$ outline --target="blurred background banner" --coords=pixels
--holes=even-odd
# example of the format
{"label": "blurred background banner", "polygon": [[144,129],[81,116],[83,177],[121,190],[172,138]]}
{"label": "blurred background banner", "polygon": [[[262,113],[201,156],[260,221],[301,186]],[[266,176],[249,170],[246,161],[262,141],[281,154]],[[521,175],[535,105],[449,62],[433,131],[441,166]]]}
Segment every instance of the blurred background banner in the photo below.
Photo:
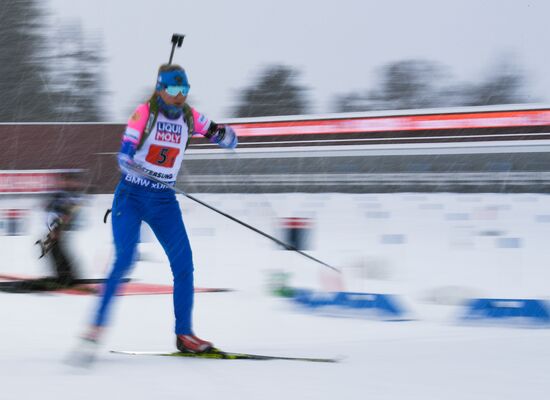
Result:
{"label": "blurred background banner", "polygon": [[[277,192],[343,192],[362,193],[385,192],[527,192],[546,193],[550,191],[550,106],[517,106],[502,106],[416,110],[238,119],[223,121],[234,125],[241,139],[238,152],[220,151],[202,137],[193,138],[177,181],[189,192],[238,193]],[[118,170],[115,160],[124,124],[79,123],[18,124],[0,123],[0,146],[15,157],[0,160],[0,168],[24,170],[63,168],[88,169],[87,180],[96,193],[112,193],[118,179]]]}
{"label": "blurred background banner", "polygon": [[0,170],[0,193],[5,194],[25,194],[48,193],[56,191],[65,186],[65,182],[69,177],[81,174],[84,171],[76,169],[69,169],[49,170],[45,169],[43,170]]}

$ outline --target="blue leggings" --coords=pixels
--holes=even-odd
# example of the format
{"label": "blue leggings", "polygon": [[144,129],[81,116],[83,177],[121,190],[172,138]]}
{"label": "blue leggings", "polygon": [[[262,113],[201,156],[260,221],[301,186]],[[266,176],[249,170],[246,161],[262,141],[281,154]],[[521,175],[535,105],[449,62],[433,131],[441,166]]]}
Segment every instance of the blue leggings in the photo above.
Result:
{"label": "blue leggings", "polygon": [[116,258],[111,271],[103,288],[102,296],[95,317],[94,326],[105,326],[111,302],[122,280],[129,271],[134,261],[142,220],[149,224],[163,248],[168,257],[173,276],[174,285],[173,298],[175,318],[175,334],[192,334],[192,313],[194,294],[192,251],[184,225],[180,208],[173,191],[169,190],[154,192],[132,187],[121,182],[115,193],[112,210],[112,224]]}

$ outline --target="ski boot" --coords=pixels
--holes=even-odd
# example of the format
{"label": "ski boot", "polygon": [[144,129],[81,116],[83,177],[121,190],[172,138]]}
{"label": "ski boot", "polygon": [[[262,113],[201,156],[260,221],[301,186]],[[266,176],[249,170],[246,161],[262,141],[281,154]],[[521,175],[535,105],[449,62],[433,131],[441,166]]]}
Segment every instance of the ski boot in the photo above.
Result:
{"label": "ski boot", "polygon": [[65,361],[68,364],[74,367],[87,368],[91,367],[95,361],[99,347],[99,340],[102,329],[101,327],[91,327],[85,334],[80,337],[78,345],[68,356]]}
{"label": "ski boot", "polygon": [[207,352],[213,349],[214,347],[212,343],[199,338],[193,334],[185,335],[179,334],[181,335],[176,335],[177,339],[176,344],[177,349],[181,352],[194,353],[200,353]]}

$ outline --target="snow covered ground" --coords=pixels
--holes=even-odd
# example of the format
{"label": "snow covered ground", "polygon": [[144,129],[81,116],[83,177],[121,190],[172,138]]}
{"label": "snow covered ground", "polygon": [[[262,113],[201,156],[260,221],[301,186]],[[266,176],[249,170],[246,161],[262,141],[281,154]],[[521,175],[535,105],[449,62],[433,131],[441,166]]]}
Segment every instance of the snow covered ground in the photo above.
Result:
{"label": "snow covered ground", "polygon": [[[549,255],[550,219],[550,197],[542,195],[454,194],[248,194],[202,194],[197,197],[269,233],[279,234],[281,217],[312,218],[311,255],[344,270],[341,283],[327,269],[295,253],[280,250],[268,240],[182,197],[181,205],[194,250],[196,286],[232,288],[234,292],[196,294],[195,331],[225,350],[291,356],[344,356],[342,363],[320,364],[285,361],[233,361],[134,357],[109,354],[107,350],[173,350],[171,295],[119,297],[113,314],[113,325],[106,335],[97,364],[89,370],[74,369],[63,362],[90,318],[96,297],[53,294],[0,294],[0,399],[94,399],[103,398],[154,399],[429,399],[547,399],[550,392],[550,330],[514,326],[464,325],[457,320],[464,310],[462,300],[473,297],[526,298],[549,299],[550,288]],[[291,274],[290,285],[320,290],[343,286],[344,290],[395,294],[407,311],[408,321],[395,322],[311,314],[295,307],[289,300],[272,296],[267,288],[271,275],[279,270]],[[103,277],[111,259],[110,226],[101,222],[112,196],[96,196],[90,199],[82,214],[82,230],[72,233],[73,253],[79,257],[85,277]],[[38,261],[33,243],[43,232],[43,216],[38,209],[27,212],[24,236],[0,236],[1,273],[40,275],[49,272],[45,260]],[[130,277],[142,282],[171,283],[169,268],[158,245],[145,228],[140,246],[140,259]],[[32,209],[39,201],[35,198],[2,198],[0,208]]]}

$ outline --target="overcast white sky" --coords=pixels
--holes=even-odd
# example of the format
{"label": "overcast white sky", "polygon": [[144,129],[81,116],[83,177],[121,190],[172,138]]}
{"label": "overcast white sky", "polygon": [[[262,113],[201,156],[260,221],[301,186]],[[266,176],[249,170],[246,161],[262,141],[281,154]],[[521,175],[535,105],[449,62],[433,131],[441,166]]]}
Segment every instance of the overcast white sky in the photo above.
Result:
{"label": "overcast white sky", "polygon": [[272,63],[282,63],[301,69],[301,84],[309,87],[316,113],[328,112],[334,95],[374,86],[375,70],[388,62],[411,58],[421,58],[436,61],[448,66],[458,79],[475,80],[483,76],[497,58],[506,54],[512,54],[526,69],[535,93],[544,101],[550,100],[550,34],[549,30],[550,0],[340,0],[336,1],[312,0],[48,0],[55,17],[59,22],[80,20],[86,33],[99,34],[102,38],[107,58],[107,77],[110,92],[111,121],[126,121],[128,112],[148,89],[153,87],[158,65],[168,61],[171,46],[170,39],[173,32],[187,34],[183,46],[177,51],[173,61],[186,67],[192,87],[191,94],[194,106],[215,120],[229,116],[237,92],[256,77],[262,66]]}

